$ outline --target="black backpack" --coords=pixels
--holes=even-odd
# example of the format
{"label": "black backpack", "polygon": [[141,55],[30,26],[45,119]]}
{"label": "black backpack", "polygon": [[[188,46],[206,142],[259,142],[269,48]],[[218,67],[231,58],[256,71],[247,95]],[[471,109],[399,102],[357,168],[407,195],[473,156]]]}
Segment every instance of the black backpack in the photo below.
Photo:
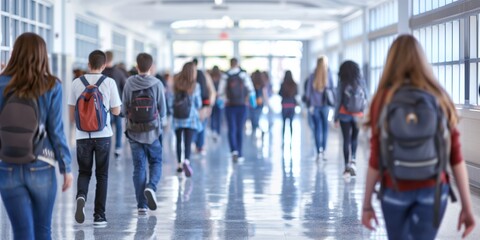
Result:
{"label": "black backpack", "polygon": [[343,91],[342,102],[343,105],[347,111],[352,113],[363,112],[367,104],[366,95],[365,91],[362,86],[358,85],[354,86],[352,85],[346,85]]}
{"label": "black backpack", "polygon": [[[439,216],[441,180],[441,175],[446,171],[446,167],[450,157],[450,133],[447,121],[435,97],[428,92],[411,86],[404,86],[395,92],[390,103],[384,107],[381,113],[378,124],[380,136],[380,157],[381,161],[380,168],[382,177],[384,171],[388,171],[396,188],[398,189],[397,180],[409,180],[418,181],[432,179],[436,179],[435,208],[434,225],[439,226]],[[453,200],[455,200],[455,196],[450,192]]]}
{"label": "black backpack", "polygon": [[37,99],[26,99],[17,97],[14,93],[9,93],[5,99],[5,101],[0,113],[0,158],[2,162],[17,164],[25,164],[36,160],[41,153],[44,146],[44,141],[46,137],[45,125],[41,121],[41,113]]}
{"label": "black backpack", "polygon": [[177,92],[179,93],[175,93],[174,97],[173,106],[173,117],[179,119],[185,119],[189,117],[192,105],[192,103],[191,96],[186,92]]}
{"label": "black backpack", "polygon": [[246,103],[246,98],[248,93],[248,89],[246,87],[244,83],[244,80],[239,76],[242,72],[241,70],[240,72],[230,75],[228,73],[227,84],[226,94],[228,101],[228,105],[233,106],[238,106],[245,105]]}
{"label": "black backpack", "polygon": [[144,89],[133,91],[131,101],[128,107],[128,122],[127,126],[129,131],[140,132],[149,131],[154,129],[158,127],[158,110],[157,101],[153,92],[153,88]]}

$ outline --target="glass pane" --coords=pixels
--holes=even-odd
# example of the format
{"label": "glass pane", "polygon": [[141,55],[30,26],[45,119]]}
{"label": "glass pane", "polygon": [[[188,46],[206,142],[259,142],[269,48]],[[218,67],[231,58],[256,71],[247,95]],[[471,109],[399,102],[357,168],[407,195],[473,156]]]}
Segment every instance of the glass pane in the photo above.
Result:
{"label": "glass pane", "polygon": [[11,0],[2,0],[2,6],[1,4],[2,10],[2,11],[6,12],[10,12],[9,7],[9,1]]}
{"label": "glass pane", "polygon": [[240,41],[239,44],[239,52],[241,56],[267,56],[270,54],[271,50],[270,51],[271,46],[269,41]]}
{"label": "glass pane", "polygon": [[210,70],[208,69],[212,69],[214,66],[218,66],[222,71],[227,71],[230,67],[229,59],[228,58],[216,57],[207,57],[205,60],[205,69]]}
{"label": "glass pane", "polygon": [[22,8],[21,6],[22,12],[22,17],[27,18],[28,16],[28,0],[22,0]]}
{"label": "glass pane", "polygon": [[30,19],[35,21],[36,19],[36,6],[37,6],[35,1],[33,0],[31,0],[30,4],[31,6],[30,11],[31,9],[30,15]]}
{"label": "glass pane", "polygon": [[459,21],[457,20],[455,21],[453,21],[453,27],[452,25],[453,35],[452,33],[453,37],[452,47],[453,55],[452,60],[457,61],[459,60],[460,56],[460,28]]}
{"label": "glass pane", "polygon": [[269,62],[268,58],[264,57],[242,57],[240,64],[242,68],[246,70],[249,73],[253,72],[256,70],[264,71],[268,71],[269,69]]}
{"label": "glass pane", "polygon": [[10,36],[10,22],[8,17],[4,16],[2,16],[2,46],[6,46],[8,47],[10,46],[9,42]]}
{"label": "glass pane", "polygon": [[478,39],[477,30],[478,30],[477,25],[477,16],[471,16],[470,19],[470,39],[469,43],[470,47],[470,57],[472,58],[476,58],[477,56],[477,37]]}
{"label": "glass pane", "polygon": [[439,27],[439,62],[444,62],[445,60],[445,24],[440,24]]}
{"label": "glass pane", "polygon": [[459,93],[460,95],[459,100],[459,104],[465,104],[465,66],[466,65],[462,64],[460,66],[460,76],[459,80],[460,82]]}
{"label": "glass pane", "polygon": [[233,57],[233,51],[234,46],[232,41],[206,41],[203,45],[203,49],[202,51],[204,56],[224,56],[229,58]]}
{"label": "glass pane", "polygon": [[456,64],[454,66],[453,64],[452,75],[452,93],[451,93],[454,103],[459,103],[460,101],[460,79],[459,66],[460,65]]}
{"label": "glass pane", "polygon": [[276,41],[272,43],[271,47],[271,54],[275,56],[288,56],[301,57],[302,55],[302,47],[303,45],[301,41]]}
{"label": "glass pane", "polygon": [[452,49],[453,47],[452,42],[453,38],[452,27],[452,22],[447,22],[446,25],[446,46],[445,51],[446,55],[445,59],[448,63],[448,61],[452,61],[452,55],[453,51]]}
{"label": "glass pane", "polygon": [[[19,15],[20,11],[20,0],[11,0],[12,2],[12,9],[13,14],[18,15]],[[4,1],[6,0],[2,0]]]}
{"label": "glass pane", "polygon": [[478,97],[477,91],[479,86],[477,81],[477,73],[478,75],[477,66],[478,66],[477,63],[471,63],[470,66],[470,94],[469,92],[470,97],[469,102],[474,105],[478,105]]}
{"label": "glass pane", "polygon": [[174,41],[173,46],[173,52],[175,56],[190,56],[188,57],[196,56],[200,56],[202,51],[202,46],[200,42],[194,41]]}
{"label": "glass pane", "polygon": [[53,20],[53,12],[51,7],[46,7],[46,22],[48,25],[52,25],[53,23],[52,18]]}
{"label": "glass pane", "polygon": [[438,26],[436,25],[432,27],[432,63],[436,63],[439,62],[439,37]]}
{"label": "glass pane", "polygon": [[424,46],[429,62],[432,62],[432,29],[431,27],[427,27],[426,30],[425,35],[426,33],[425,44]]}

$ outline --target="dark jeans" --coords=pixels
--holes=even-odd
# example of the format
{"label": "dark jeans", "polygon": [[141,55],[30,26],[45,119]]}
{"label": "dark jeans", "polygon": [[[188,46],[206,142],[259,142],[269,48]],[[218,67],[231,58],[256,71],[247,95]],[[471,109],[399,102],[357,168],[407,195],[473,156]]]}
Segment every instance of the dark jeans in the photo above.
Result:
{"label": "dark jeans", "polygon": [[212,131],[218,134],[220,134],[220,132],[223,114],[223,109],[222,109],[215,105],[212,109],[212,112],[210,120],[211,126]]}
{"label": "dark jeans", "polygon": [[181,162],[182,150],[182,144],[181,146],[182,141],[182,137],[183,135],[184,151],[184,159],[190,159],[191,150],[191,146],[193,135],[195,134],[196,130],[188,128],[180,128],[175,130],[177,145],[176,143],[177,156],[177,160],[179,164]]}
{"label": "dark jeans", "polygon": [[51,239],[51,234],[52,214],[56,195],[57,187],[55,168],[47,163],[40,161],[36,161],[32,163],[20,165],[0,162],[0,193],[12,227],[15,240],[34,239],[46,240]]}
{"label": "dark jeans", "polygon": [[[431,240],[435,239],[438,229],[433,226],[434,206],[434,198],[435,188],[433,187],[415,190],[399,192],[391,189],[386,189],[381,201],[383,214],[385,219],[387,233],[390,240],[414,240],[418,239],[427,240]],[[442,219],[447,205],[449,186],[445,184],[442,188],[440,211],[440,219]]]}
{"label": "dark jeans", "polygon": [[227,120],[228,130],[228,138],[231,152],[236,151],[238,152],[238,156],[242,158],[242,150],[243,132],[246,120],[247,108],[246,106],[226,106],[225,111]]}
{"label": "dark jeans", "polygon": [[114,131],[115,137],[115,149],[120,149],[122,146],[122,138],[123,134],[122,127],[122,119],[120,116],[116,116],[112,114],[110,115],[112,120],[111,121],[115,127],[115,133]]}
{"label": "dark jeans", "polygon": [[[160,140],[156,140],[153,144],[146,144],[140,143],[129,139],[131,150],[134,169],[133,174],[133,180],[137,202],[137,208],[147,208],[147,200],[144,195],[144,191],[147,187],[152,189],[155,193],[157,189],[157,185],[160,180],[162,173],[162,146]],[[148,161],[149,177],[148,184],[147,182],[147,163]]]}
{"label": "dark jeans", "polygon": [[77,140],[77,159],[79,167],[79,173],[77,185],[77,197],[82,196],[87,200],[88,192],[88,188],[92,172],[93,164],[95,158],[95,174],[97,182],[96,186],[94,214],[98,214],[105,217],[105,209],[107,193],[108,179],[108,172],[111,138],[94,138],[92,139],[83,139]]}
{"label": "dark jeans", "polygon": [[283,127],[282,132],[284,137],[285,133],[286,125],[286,121],[289,120],[290,133],[292,137],[293,131],[293,119],[295,112],[295,108],[282,108]]}
{"label": "dark jeans", "polygon": [[200,131],[196,131],[193,137],[193,140],[198,150],[203,149],[203,148],[205,141],[205,131],[207,123],[207,120],[203,120],[202,125],[203,125],[203,129]]}
{"label": "dark jeans", "polygon": [[327,106],[324,106],[320,107],[314,107],[314,110],[312,116],[313,123],[314,129],[314,136],[316,147],[317,152],[324,151],[326,150],[326,145],[328,134],[328,119],[329,107]]}
{"label": "dark jeans", "polygon": [[359,131],[358,124],[354,116],[348,115],[344,115],[342,114],[339,121],[340,124],[343,137],[343,151],[344,155],[345,167],[346,167],[349,161],[350,147],[351,149],[352,159],[355,158],[358,141],[358,137]]}

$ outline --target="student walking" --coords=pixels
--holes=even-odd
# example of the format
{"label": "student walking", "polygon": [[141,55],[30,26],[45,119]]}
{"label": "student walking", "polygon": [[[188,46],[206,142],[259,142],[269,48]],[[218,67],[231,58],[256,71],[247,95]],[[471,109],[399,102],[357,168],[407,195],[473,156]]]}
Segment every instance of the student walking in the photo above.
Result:
{"label": "student walking", "polygon": [[291,71],[287,70],[285,73],[284,79],[281,85],[280,89],[279,94],[282,98],[281,105],[282,103],[282,109],[283,129],[282,133],[284,138],[285,136],[286,121],[289,120],[290,134],[291,138],[293,135],[293,118],[295,114],[295,108],[297,104],[296,97],[298,93],[298,87],[293,79]]}
{"label": "student walking", "polygon": [[[174,83],[173,119],[173,126],[175,130],[176,138],[176,149],[178,164],[177,172],[181,173],[183,171],[188,178],[193,174],[189,161],[191,153],[191,146],[193,135],[198,131],[203,129],[203,125],[199,117],[198,111],[202,105],[199,85],[196,81],[196,75],[197,73],[195,65],[191,62],[187,62],[183,67],[181,72],[175,76]],[[184,153],[183,162],[182,160],[182,141],[183,139]]]}
{"label": "student walking", "polygon": [[204,148],[205,140],[205,129],[207,125],[208,118],[211,113],[210,104],[210,97],[212,94],[210,90],[206,74],[198,68],[198,61],[195,57],[191,62],[195,65],[196,71],[196,82],[199,84],[202,101],[202,107],[200,110],[200,118],[202,125],[202,129],[196,132],[193,137],[193,141],[196,147],[196,151],[202,155],[207,154]]}
{"label": "student walking", "polygon": [[[252,135],[256,137],[256,132],[259,127],[259,122],[263,109],[265,96],[267,95],[263,93],[266,92],[265,87],[265,83],[263,78],[263,74],[258,70],[252,74],[252,80],[255,92],[256,100],[256,107],[250,106],[249,105],[250,114],[249,114],[252,126]],[[261,129],[260,130],[263,132]]]}
{"label": "student walking", "polygon": [[[243,159],[242,144],[247,112],[247,98],[254,99],[255,95],[254,88],[251,80],[247,73],[241,70],[239,66],[238,61],[235,57],[230,60],[231,69],[225,74],[222,77],[219,88],[219,96],[223,99],[225,99],[226,105],[225,110],[228,127],[228,137],[233,161],[237,162],[239,158]],[[255,107],[256,101],[250,101],[251,107]]]}
{"label": "student walking", "polygon": [[[105,52],[107,59],[106,68],[102,72],[102,74],[115,80],[119,94],[122,100],[122,93],[128,76],[121,70],[117,67],[113,65],[114,56],[112,51],[107,51]],[[115,127],[115,147],[114,154],[117,159],[121,156],[122,150],[122,138],[123,134],[122,125],[122,117],[111,114],[111,120]]]}
{"label": "student walking", "polygon": [[457,227],[465,226],[463,238],[473,230],[475,223],[472,211],[466,165],[461,153],[459,131],[457,127],[459,119],[454,105],[448,94],[437,81],[418,41],[411,35],[401,35],[393,43],[389,51],[384,71],[369,111],[368,125],[371,129],[372,134],[370,147],[371,151],[367,176],[362,218],[362,224],[373,231],[372,220],[378,222],[371,202],[375,185],[379,180],[381,184],[380,199],[387,232],[389,239],[419,239],[430,240],[435,238],[446,208],[451,187],[446,168],[450,165],[460,194],[461,210]]}
{"label": "student walking", "polygon": [[72,84],[72,90],[68,101],[71,119],[75,119],[76,127],[76,144],[77,160],[79,167],[79,172],[77,184],[76,206],[75,219],[78,223],[83,223],[85,219],[84,207],[87,200],[89,182],[92,174],[92,170],[95,158],[95,174],[97,182],[95,195],[94,220],[94,225],[107,225],[107,220],[105,214],[108,180],[108,171],[112,130],[110,123],[110,114],[107,114],[108,111],[115,115],[119,115],[120,111],[121,101],[118,93],[118,89],[114,80],[101,74],[106,66],[106,54],[98,49],[89,54],[89,72],[83,76],[74,80]]}
{"label": "student walking", "polygon": [[352,61],[346,61],[340,66],[339,73],[339,85],[337,88],[337,98],[334,118],[336,128],[340,125],[343,138],[343,150],[345,167],[344,176],[356,176],[356,151],[357,147],[360,121],[364,114],[363,112],[367,104],[367,91],[365,82],[360,73],[359,65]]}
{"label": "student walking", "polygon": [[[137,202],[138,214],[145,214],[147,211],[147,205],[150,210],[156,210],[157,206],[156,195],[157,185],[160,180],[162,173],[162,145],[160,140],[162,132],[162,120],[166,115],[166,104],[164,92],[164,86],[160,80],[150,75],[150,70],[153,64],[153,60],[152,56],[146,53],[140,53],[137,57],[137,68],[138,74],[130,77],[128,79],[123,92],[123,97],[122,114],[127,117],[126,134],[130,144],[134,169],[133,174],[133,180]],[[148,182],[147,179],[147,168],[148,170]]]}
{"label": "student walking", "polygon": [[323,56],[317,59],[317,63],[315,71],[310,77],[307,86],[306,98],[309,104],[309,111],[312,116],[314,131],[314,136],[317,154],[317,160],[321,159],[326,160],[324,153],[326,148],[328,133],[328,116],[330,108],[327,97],[327,91],[331,91],[333,87],[333,81],[328,66],[328,62],[327,57]]}
{"label": "student walking", "polygon": [[[223,109],[224,107],[221,100],[217,95],[214,102],[213,106],[210,121],[210,125],[213,135],[213,141],[217,141],[220,136],[223,114]],[[216,92],[218,92],[220,80],[222,75],[222,73],[218,67],[219,66],[214,66],[210,72],[210,74]]]}
{"label": "student walking", "polygon": [[[18,240],[29,239],[51,239],[52,214],[57,190],[57,183],[54,165],[58,162],[60,172],[63,176],[64,180],[62,187],[63,192],[70,188],[72,181],[70,152],[65,137],[62,116],[62,88],[60,80],[49,72],[48,54],[45,41],[35,33],[23,33],[16,40],[8,63],[0,76],[0,90],[2,94],[0,98],[0,139],[2,143],[0,150],[0,193],[12,227],[14,239]],[[19,133],[16,129],[23,129],[22,134]]]}

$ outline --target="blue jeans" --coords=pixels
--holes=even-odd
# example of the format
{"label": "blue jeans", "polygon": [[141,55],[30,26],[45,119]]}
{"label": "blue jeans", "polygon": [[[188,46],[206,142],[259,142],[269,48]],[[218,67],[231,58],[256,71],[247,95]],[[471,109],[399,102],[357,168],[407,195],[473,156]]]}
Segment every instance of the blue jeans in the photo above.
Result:
{"label": "blue jeans", "polygon": [[95,174],[97,182],[96,186],[94,214],[98,214],[103,217],[105,217],[105,210],[108,182],[108,171],[110,151],[111,139],[109,138],[93,138],[91,139],[83,139],[77,140],[77,160],[79,167],[79,172],[77,184],[77,198],[82,195],[87,201],[89,183],[92,173],[93,164],[95,158]]}
{"label": "blue jeans", "polygon": [[[434,198],[435,188],[433,187],[415,190],[399,192],[391,189],[386,188],[383,197],[381,201],[383,214],[385,219],[387,233],[390,240],[411,240],[415,239],[430,240],[435,239],[438,229],[433,226],[434,206]],[[447,205],[449,186],[445,184],[442,187],[440,210],[440,220],[442,219]]]}
{"label": "blue jeans", "polygon": [[207,120],[203,120],[202,122],[203,128],[201,131],[196,131],[194,135],[193,136],[193,142],[194,142],[196,147],[200,150],[203,148],[205,141],[205,131],[207,123]]}
{"label": "blue jeans", "polygon": [[118,116],[111,114],[111,122],[113,122],[112,126],[113,125],[115,125],[115,149],[120,149],[122,146],[122,138],[123,134],[122,127],[122,118],[119,116]]}
{"label": "blue jeans", "polygon": [[261,107],[251,108],[251,107],[249,108],[250,114],[250,118],[252,126],[252,130],[255,131],[259,126],[259,120],[262,113],[263,107],[264,106],[259,106]]}
{"label": "blue jeans", "polygon": [[326,145],[328,134],[328,119],[329,107],[327,106],[323,106],[321,107],[314,107],[314,110],[312,116],[313,123],[314,129],[314,136],[317,152],[320,152],[321,150],[325,151],[326,149]]}
{"label": "blue jeans", "polygon": [[228,130],[228,138],[230,146],[230,151],[237,151],[239,157],[242,157],[242,150],[243,132],[246,120],[247,108],[246,106],[226,106],[225,111],[227,120]]}
{"label": "blue jeans", "polygon": [[[133,180],[137,202],[137,208],[147,208],[147,200],[144,195],[145,188],[150,188],[154,191],[158,190],[157,189],[157,185],[160,180],[162,173],[162,146],[159,140],[157,140],[151,144],[146,144],[140,143],[129,139],[131,150],[134,169],[133,174]],[[149,179],[147,184],[147,160],[148,162],[149,174]]]}
{"label": "blue jeans", "polygon": [[212,110],[211,118],[210,119],[211,127],[212,131],[218,134],[220,134],[221,125],[222,121],[223,113],[223,109],[220,108],[216,105],[215,105]]}
{"label": "blue jeans", "polygon": [[56,176],[54,167],[42,161],[36,161],[29,164],[17,165],[0,162],[0,193],[13,229],[14,239],[22,240],[26,240],[41,239],[39,240],[51,239],[51,233],[52,215],[57,188]]}

